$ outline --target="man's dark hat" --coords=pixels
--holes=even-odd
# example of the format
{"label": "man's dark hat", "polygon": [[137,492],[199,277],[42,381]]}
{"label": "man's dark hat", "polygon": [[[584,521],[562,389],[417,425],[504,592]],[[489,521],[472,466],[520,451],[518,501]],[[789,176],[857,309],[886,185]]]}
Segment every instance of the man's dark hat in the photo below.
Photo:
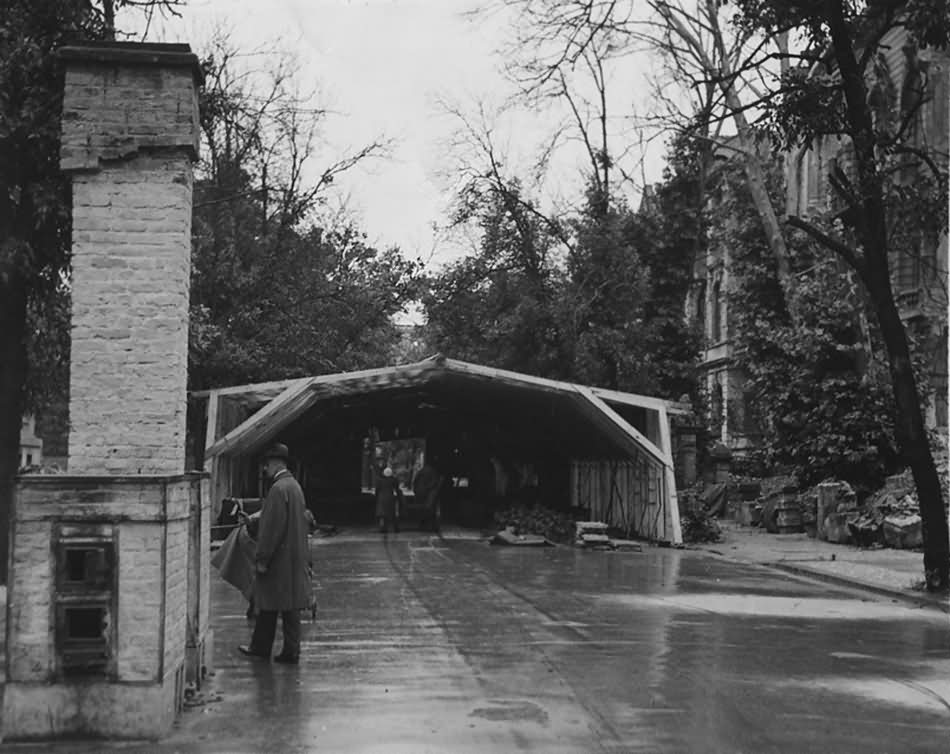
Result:
{"label": "man's dark hat", "polygon": [[289,450],[286,444],[280,443],[275,443],[266,450],[263,456],[264,460],[273,458],[277,458],[287,461],[289,458]]}

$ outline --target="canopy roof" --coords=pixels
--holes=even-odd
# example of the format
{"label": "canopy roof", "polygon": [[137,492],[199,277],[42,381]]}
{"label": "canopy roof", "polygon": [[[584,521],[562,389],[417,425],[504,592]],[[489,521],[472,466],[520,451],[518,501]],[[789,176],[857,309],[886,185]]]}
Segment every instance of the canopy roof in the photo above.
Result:
{"label": "canopy roof", "polygon": [[671,463],[668,449],[661,448],[659,433],[647,429],[667,421],[667,413],[682,413],[684,406],[663,399],[561,382],[435,356],[407,365],[232,387],[197,394],[229,398],[256,412],[220,437],[210,436],[206,459],[223,454],[252,455],[278,438],[318,431],[344,414],[368,420],[384,411],[390,416],[406,417],[440,409],[471,420],[517,421],[520,425],[532,428],[536,441],[574,450],[573,455],[625,456],[643,452],[665,467]]}

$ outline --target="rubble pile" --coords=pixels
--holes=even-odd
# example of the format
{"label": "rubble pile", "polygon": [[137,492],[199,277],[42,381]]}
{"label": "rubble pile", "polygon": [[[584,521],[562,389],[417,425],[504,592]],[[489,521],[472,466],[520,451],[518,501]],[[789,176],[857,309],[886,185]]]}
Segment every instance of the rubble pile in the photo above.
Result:
{"label": "rubble pile", "polygon": [[922,526],[919,511],[919,504],[912,475],[909,470],[900,474],[889,477],[883,489],[871,495],[865,503],[864,511],[850,524],[856,544],[860,546],[872,546],[879,545],[902,549],[908,549],[922,546]]}
{"label": "rubble pile", "polygon": [[853,489],[844,482],[828,480],[817,487],[817,508],[818,536],[831,542],[853,544],[864,548],[887,547],[899,549],[914,549],[922,546],[922,526],[917,495],[911,471],[907,470],[887,478],[885,486],[868,497],[859,508]]}
{"label": "rubble pile", "polygon": [[532,534],[542,536],[553,542],[565,543],[570,542],[574,534],[574,522],[568,514],[552,510],[540,504],[536,504],[532,506],[517,505],[498,512],[494,515],[494,520],[497,527],[503,530],[507,529],[517,535],[524,534]]}

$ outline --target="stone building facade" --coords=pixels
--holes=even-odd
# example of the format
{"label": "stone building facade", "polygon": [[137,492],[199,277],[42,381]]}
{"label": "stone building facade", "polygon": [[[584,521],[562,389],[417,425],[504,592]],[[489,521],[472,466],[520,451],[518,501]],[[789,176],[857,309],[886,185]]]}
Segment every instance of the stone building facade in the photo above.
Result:
{"label": "stone building facade", "polygon": [[[870,96],[876,118],[894,120],[912,117],[910,146],[935,156],[946,172],[950,137],[950,58],[944,53],[918,49],[908,38],[905,29],[890,31],[880,43],[881,52],[874,67],[876,81],[870,86]],[[935,238],[920,237],[918,248],[910,252],[893,253],[890,263],[893,289],[901,315],[910,334],[924,338],[924,352],[932,354],[929,370],[932,391],[925,416],[928,425],[945,433],[948,426],[947,311],[948,239],[946,221],[943,234]],[[788,155],[786,174],[786,210],[789,215],[806,215],[812,212],[836,211],[838,202],[829,183],[828,173],[835,168],[850,172],[852,146],[839,139],[821,139],[808,148]],[[902,170],[899,181],[910,185],[918,179],[917,171]]]}
{"label": "stone building facade", "polygon": [[[724,445],[740,454],[756,446],[759,430],[743,374],[735,367],[730,329],[730,290],[735,281],[730,276],[730,249],[727,244],[712,243],[695,262],[693,283],[686,302],[687,317],[698,324],[706,336],[701,356],[701,378],[709,399],[710,424]],[[950,61],[947,56],[921,50],[908,43],[905,30],[891,32],[881,43],[882,53],[875,66],[876,82],[870,91],[879,117],[897,118],[920,104],[910,100],[924,92],[923,103],[918,107],[913,128],[914,145],[941,157],[946,170],[950,124]],[[909,331],[927,337],[926,352],[933,354],[929,372],[931,390],[926,415],[927,425],[946,434],[948,424],[947,307],[948,244],[946,231],[938,238],[922,238],[915,252],[895,254],[891,261],[892,281],[900,310]],[[826,138],[785,156],[786,213],[792,215],[834,211],[836,200],[827,177],[835,165],[847,169],[850,147],[844,140]],[[907,173],[902,180],[913,181],[915,176]],[[710,209],[714,210],[718,198],[712,197]]]}

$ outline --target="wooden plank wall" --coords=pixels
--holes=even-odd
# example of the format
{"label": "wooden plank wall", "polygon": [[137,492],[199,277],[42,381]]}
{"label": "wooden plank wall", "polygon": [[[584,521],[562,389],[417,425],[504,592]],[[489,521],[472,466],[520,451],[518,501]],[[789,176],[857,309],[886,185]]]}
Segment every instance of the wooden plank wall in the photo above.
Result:
{"label": "wooden plank wall", "polygon": [[571,465],[571,495],[572,505],[590,510],[591,520],[600,521],[619,529],[628,537],[638,537],[656,541],[671,542],[672,538],[663,467],[641,454],[637,458],[623,461],[604,460],[590,461],[573,461]]}

